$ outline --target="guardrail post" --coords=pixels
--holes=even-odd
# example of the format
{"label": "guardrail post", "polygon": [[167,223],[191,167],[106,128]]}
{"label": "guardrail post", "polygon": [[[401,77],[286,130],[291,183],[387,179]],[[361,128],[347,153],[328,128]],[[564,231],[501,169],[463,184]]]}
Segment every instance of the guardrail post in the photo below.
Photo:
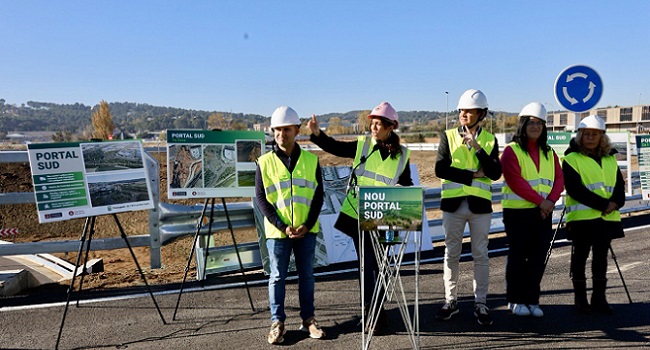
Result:
{"label": "guardrail post", "polygon": [[148,215],[150,243],[150,268],[155,269],[161,268],[161,253],[162,241],[159,223],[159,205],[160,201],[159,172],[159,162],[145,150],[145,167],[146,165],[152,192],[152,199],[154,203],[154,208],[149,211]]}

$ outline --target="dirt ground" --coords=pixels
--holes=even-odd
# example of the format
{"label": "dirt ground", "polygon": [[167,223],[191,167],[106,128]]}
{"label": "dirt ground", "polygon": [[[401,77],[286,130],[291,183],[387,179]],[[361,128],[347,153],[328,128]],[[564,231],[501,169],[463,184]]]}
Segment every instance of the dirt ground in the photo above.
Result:
{"label": "dirt ground", "polygon": [[[55,240],[70,240],[79,239],[85,220],[81,219],[43,224],[39,224],[35,204],[0,206],[0,228],[19,228],[19,234],[2,240],[13,242],[33,242]],[[91,274],[84,281],[85,288],[116,288],[143,284],[128,249],[116,249],[90,252],[89,259],[102,258],[105,272]],[[145,273],[150,285],[181,282],[193,237],[188,236],[162,246],[162,269],[149,269],[149,247],[133,247],[139,262]],[[1,164],[0,177],[0,192],[32,192],[33,188],[30,170],[28,163]],[[421,185],[425,187],[440,186],[440,181],[434,174],[433,166],[437,152],[414,151],[411,156],[411,162],[417,165]],[[121,223],[128,235],[140,235],[148,233],[148,211],[138,211],[118,214]],[[160,187],[161,201],[187,205],[203,203],[204,200],[177,200],[171,201],[167,199],[167,170],[164,154],[154,154],[160,164]],[[97,217],[94,239],[119,236],[115,223],[110,216]],[[319,155],[321,166],[336,165],[351,165],[351,159],[339,158],[323,152],[313,152]],[[235,230],[235,235],[238,243],[257,241],[257,234],[254,228]],[[216,245],[227,245],[232,244],[229,231],[219,231],[214,234]],[[77,252],[53,254],[74,264]],[[194,260],[187,279],[195,279]],[[428,213],[429,219],[439,217],[439,213],[434,212]]]}

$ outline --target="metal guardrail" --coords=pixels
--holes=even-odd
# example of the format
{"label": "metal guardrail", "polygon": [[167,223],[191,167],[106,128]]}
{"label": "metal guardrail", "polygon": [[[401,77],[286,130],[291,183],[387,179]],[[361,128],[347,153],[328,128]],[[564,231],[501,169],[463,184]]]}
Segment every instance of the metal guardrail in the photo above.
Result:
{"label": "metal guardrail", "polygon": [[[158,161],[145,151],[145,164],[151,183],[154,208],[149,211],[149,234],[133,235],[127,236],[130,246],[150,246],[150,267],[155,268],[161,268],[161,251],[162,243],[159,227],[158,216],[160,200],[159,187],[159,166]],[[0,256],[75,252],[79,250],[79,240],[64,240],[62,241],[30,242],[0,245]],[[14,192],[12,193],[0,193],[0,205],[27,204],[35,204],[35,196],[33,192]],[[90,248],[92,250],[109,250],[123,248],[127,248],[126,242],[120,237],[99,239],[93,238]],[[28,151],[0,151],[0,164],[7,163],[29,163]],[[87,248],[87,240],[83,248]]]}
{"label": "metal guardrail", "polygon": [[[128,236],[131,246],[149,246],[151,250],[151,268],[161,268],[160,249],[163,245],[181,237],[194,234],[197,228],[197,221],[203,209],[202,205],[187,206],[160,202],[158,181],[159,177],[158,162],[145,151],[154,193],[155,208],[149,211],[149,234],[143,235]],[[79,240],[20,243],[8,245],[0,245],[0,256],[64,252],[76,251],[79,247]],[[228,211],[233,228],[248,228],[255,227],[255,222],[252,202],[228,203]],[[35,203],[34,193],[6,193],[0,194],[0,205]],[[102,250],[127,248],[122,238],[106,238],[104,239],[93,239],[91,250]],[[623,214],[650,209],[648,202],[642,199],[640,193],[627,198],[626,206],[620,210]],[[440,188],[426,188],[424,194],[424,205],[426,209],[434,209],[440,206]],[[212,232],[228,229],[222,204],[215,204],[212,228]],[[27,151],[0,152],[0,163],[28,162]],[[427,220],[433,243],[444,240],[440,218],[439,219]],[[490,232],[503,232],[502,212],[494,212]],[[502,183],[494,183],[492,190],[494,203],[500,203]],[[554,215],[554,223],[558,222],[563,206],[557,206]],[[242,244],[249,250],[254,249],[256,242]],[[202,225],[200,234],[208,234],[208,225]],[[635,184],[639,184],[638,172],[634,172]],[[235,249],[231,247],[219,247],[214,249],[224,250]]]}

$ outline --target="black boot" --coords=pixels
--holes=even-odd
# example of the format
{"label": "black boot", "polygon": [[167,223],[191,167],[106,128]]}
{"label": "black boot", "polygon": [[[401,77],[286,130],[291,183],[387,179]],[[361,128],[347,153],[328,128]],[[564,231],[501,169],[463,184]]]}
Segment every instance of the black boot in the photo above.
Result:
{"label": "black boot", "polygon": [[[383,307],[377,316],[375,327],[373,331],[373,335],[383,334],[382,333],[389,325],[388,315]],[[367,323],[371,316],[370,313],[370,303],[364,307],[365,316],[365,320]],[[369,328],[362,327],[365,333],[369,332]],[[359,327],[361,324],[361,319],[359,322]]]}
{"label": "black boot", "polygon": [[589,314],[591,311],[591,307],[588,302],[586,294],[586,280],[576,280],[572,280],[574,289],[574,304],[578,312],[584,314]]}
{"label": "black boot", "polygon": [[591,299],[592,310],[605,314],[610,315],[614,313],[613,309],[608,303],[605,295],[606,285],[607,279],[593,279],[593,291]]}

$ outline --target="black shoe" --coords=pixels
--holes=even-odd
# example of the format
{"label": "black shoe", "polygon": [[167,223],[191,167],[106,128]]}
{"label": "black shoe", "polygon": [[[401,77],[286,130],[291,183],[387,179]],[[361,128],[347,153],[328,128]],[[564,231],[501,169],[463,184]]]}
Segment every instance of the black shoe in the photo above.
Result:
{"label": "black shoe", "polygon": [[450,319],[455,315],[459,313],[459,312],[456,299],[445,303],[439,310],[437,315],[436,318],[440,320],[445,320],[445,321]]}
{"label": "black shoe", "polygon": [[612,315],[614,314],[614,310],[609,304],[605,298],[604,296],[600,298],[596,297],[596,298],[592,297],[591,309],[596,312],[598,312],[607,315]]}
{"label": "black shoe", "polygon": [[481,303],[475,303],[475,309],[474,314],[477,319],[477,321],[480,325],[484,325],[487,326],[492,325],[493,321],[489,314],[489,309],[485,304]]}

